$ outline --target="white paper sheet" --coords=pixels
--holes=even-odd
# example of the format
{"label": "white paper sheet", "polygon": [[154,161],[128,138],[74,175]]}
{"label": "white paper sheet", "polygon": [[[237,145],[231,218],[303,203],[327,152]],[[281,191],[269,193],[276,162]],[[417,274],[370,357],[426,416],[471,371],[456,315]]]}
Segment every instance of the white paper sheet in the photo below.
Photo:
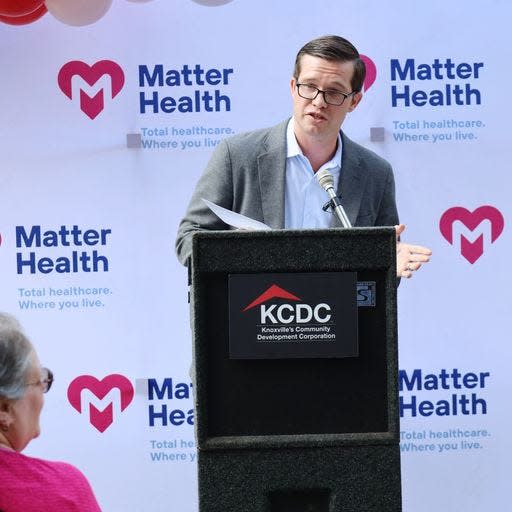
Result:
{"label": "white paper sheet", "polygon": [[239,229],[250,230],[272,230],[269,226],[259,221],[250,218],[227,209],[220,206],[206,199],[202,198],[203,202],[224,222],[229,225]]}

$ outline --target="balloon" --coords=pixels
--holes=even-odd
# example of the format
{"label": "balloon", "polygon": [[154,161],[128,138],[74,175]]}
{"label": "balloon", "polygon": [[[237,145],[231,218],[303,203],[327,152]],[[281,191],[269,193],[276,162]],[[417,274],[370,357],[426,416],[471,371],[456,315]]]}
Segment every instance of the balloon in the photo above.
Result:
{"label": "balloon", "polygon": [[33,12],[41,6],[44,2],[44,0],[0,0],[0,15],[11,16],[23,16],[29,14]]}
{"label": "balloon", "polygon": [[153,1],[151,0],[126,0],[134,3],[146,3],[150,1]]}
{"label": "balloon", "polygon": [[46,5],[42,4],[42,5],[34,10],[34,11],[22,16],[6,16],[0,15],[0,21],[12,25],[23,25],[31,23],[42,17],[47,11]]}
{"label": "balloon", "polygon": [[48,10],[56,19],[68,25],[75,26],[82,26],[92,24],[104,16],[112,4],[112,0],[46,0],[45,3]]}
{"label": "balloon", "polygon": [[192,0],[195,2],[201,5],[212,7],[223,5],[228,3],[232,1],[233,0]]}

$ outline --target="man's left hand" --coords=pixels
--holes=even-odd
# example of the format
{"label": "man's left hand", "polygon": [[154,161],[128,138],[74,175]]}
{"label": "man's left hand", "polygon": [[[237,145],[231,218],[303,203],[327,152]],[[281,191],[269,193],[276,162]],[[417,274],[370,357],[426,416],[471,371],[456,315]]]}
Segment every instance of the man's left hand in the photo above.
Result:
{"label": "man's left hand", "polygon": [[401,242],[399,238],[401,234],[405,229],[405,225],[402,224],[395,226],[397,239],[397,277],[409,278],[425,263],[429,262],[432,251],[424,246],[412,245]]}

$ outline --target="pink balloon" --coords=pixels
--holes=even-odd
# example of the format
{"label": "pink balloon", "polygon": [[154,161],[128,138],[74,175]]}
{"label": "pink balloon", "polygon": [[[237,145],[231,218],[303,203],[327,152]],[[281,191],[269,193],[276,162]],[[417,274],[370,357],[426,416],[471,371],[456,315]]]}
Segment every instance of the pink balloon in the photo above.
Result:
{"label": "pink balloon", "polygon": [[0,15],[11,16],[22,16],[27,15],[32,13],[41,6],[44,2],[44,0],[0,0]]}
{"label": "pink balloon", "polygon": [[10,25],[16,25],[16,26],[28,24],[33,22],[42,17],[47,11],[46,7],[43,3],[40,7],[36,8],[33,12],[20,16],[5,16],[0,14],[0,21]]}
{"label": "pink balloon", "polygon": [[103,17],[109,9],[113,0],[46,0],[45,3],[48,10],[54,17],[63,23],[73,26],[82,26],[91,24],[97,21]]}

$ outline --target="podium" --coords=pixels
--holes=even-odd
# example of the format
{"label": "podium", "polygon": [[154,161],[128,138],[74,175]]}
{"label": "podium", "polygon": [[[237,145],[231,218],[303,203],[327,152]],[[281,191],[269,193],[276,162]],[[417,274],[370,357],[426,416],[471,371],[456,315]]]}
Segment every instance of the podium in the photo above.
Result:
{"label": "podium", "polygon": [[396,244],[394,228],[356,228],[352,229],[200,232],[194,235],[190,272],[195,384],[196,431],[198,448],[199,512],[401,512],[396,304]]}

